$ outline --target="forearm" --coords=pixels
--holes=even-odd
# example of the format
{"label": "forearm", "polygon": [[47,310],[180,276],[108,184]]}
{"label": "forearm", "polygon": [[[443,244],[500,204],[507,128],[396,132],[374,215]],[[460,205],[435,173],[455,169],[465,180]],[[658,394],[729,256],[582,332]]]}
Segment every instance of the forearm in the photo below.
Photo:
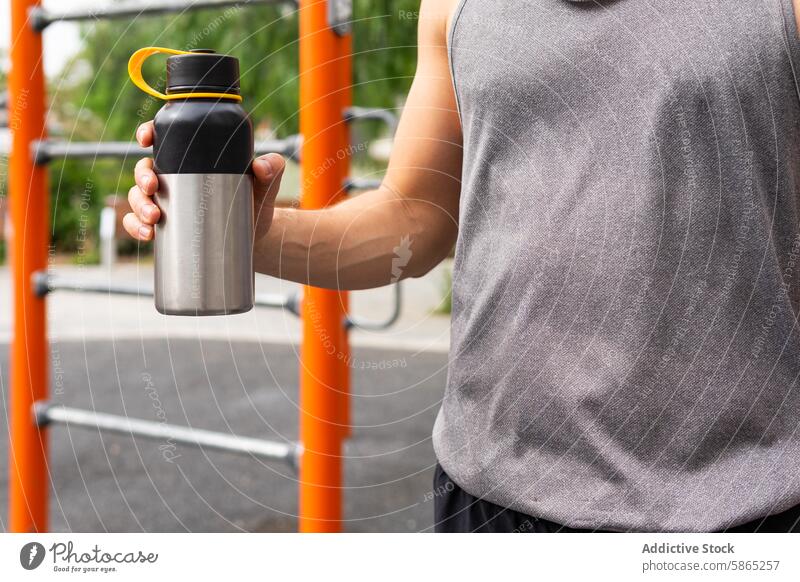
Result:
{"label": "forearm", "polygon": [[[450,249],[455,231],[453,217],[434,216],[427,208],[421,208],[384,187],[322,210],[276,209],[271,228],[255,242],[255,271],[284,279],[324,288],[356,290],[383,286],[399,279],[424,274],[444,257]],[[436,229],[431,223],[443,220],[451,225]]]}

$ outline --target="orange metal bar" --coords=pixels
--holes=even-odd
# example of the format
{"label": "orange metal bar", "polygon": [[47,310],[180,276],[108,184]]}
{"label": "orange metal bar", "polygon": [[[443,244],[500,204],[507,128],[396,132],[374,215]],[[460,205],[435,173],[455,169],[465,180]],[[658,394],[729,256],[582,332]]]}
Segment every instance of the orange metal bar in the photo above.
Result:
{"label": "orange metal bar", "polygon": [[[340,372],[341,376],[340,389],[340,422],[344,439],[351,436],[351,401],[350,397],[351,375],[351,351],[349,343],[349,330],[343,324],[342,328]],[[352,103],[352,35],[348,35],[342,38],[342,48],[338,62],[340,69],[339,73],[342,85],[339,92],[340,100],[340,111],[344,112]],[[342,188],[345,181],[350,175],[350,150],[342,163],[338,165],[340,185],[340,198],[344,198],[347,194]],[[343,314],[347,314],[349,310],[349,297],[347,292],[343,291],[339,293]],[[349,127],[345,127],[346,136],[348,147],[351,143]]]}
{"label": "orange metal bar", "polygon": [[[300,397],[300,438],[304,448],[300,464],[299,526],[300,532],[335,532],[341,530],[342,508],[342,426],[344,390],[343,381],[343,304],[338,291],[306,287],[303,302],[303,341],[301,350]],[[327,16],[327,2],[323,0],[300,0],[300,129],[304,139],[302,155],[302,207],[308,209],[323,208],[335,202],[342,194],[342,181],[348,170],[349,136],[346,125],[343,121],[342,93],[351,83],[342,76],[341,58],[349,58],[349,40],[336,34],[329,26]]]}
{"label": "orange metal bar", "polygon": [[12,229],[10,256],[13,278],[14,335],[11,349],[9,503],[9,529],[13,532],[45,531],[47,527],[48,503],[48,483],[46,433],[36,427],[32,414],[32,404],[37,400],[46,398],[48,391],[48,357],[44,299],[34,296],[31,283],[31,273],[47,268],[48,246],[48,206],[46,169],[32,163],[31,142],[45,137],[45,84],[43,70],[41,35],[33,31],[28,24],[28,9],[40,3],[36,0],[11,0],[11,69],[9,79],[10,114],[9,125],[12,131],[12,144],[9,173],[10,213]]}

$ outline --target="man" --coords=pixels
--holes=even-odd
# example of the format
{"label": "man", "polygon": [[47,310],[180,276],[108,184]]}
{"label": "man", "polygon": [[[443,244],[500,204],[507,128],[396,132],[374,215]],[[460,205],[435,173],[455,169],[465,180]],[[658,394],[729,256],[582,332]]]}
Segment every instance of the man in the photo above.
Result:
{"label": "man", "polygon": [[[690,0],[635,1],[513,0],[424,0],[420,13],[418,69],[398,131],[390,166],[381,188],[322,211],[272,209],[284,163],[276,154],[253,161],[258,208],[256,268],[262,273],[320,287],[362,289],[390,283],[393,251],[402,237],[410,236],[414,251],[402,276],[421,277],[444,258],[455,243],[451,361],[447,389],[433,435],[436,454],[436,525],[438,531],[788,531],[797,528],[800,500],[800,333],[796,322],[800,307],[800,101],[794,73],[800,57],[792,0],[742,0],[732,3]],[[150,160],[138,163],[126,229],[139,240],[149,240],[160,213],[151,200],[157,185]],[[137,136],[144,146],[152,142],[152,127],[147,123]]]}

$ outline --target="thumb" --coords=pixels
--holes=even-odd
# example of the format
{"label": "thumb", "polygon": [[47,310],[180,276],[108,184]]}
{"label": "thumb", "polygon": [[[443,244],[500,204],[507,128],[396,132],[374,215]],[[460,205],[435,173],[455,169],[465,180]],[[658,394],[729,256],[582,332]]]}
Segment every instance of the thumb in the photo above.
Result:
{"label": "thumb", "polygon": [[280,188],[281,179],[285,168],[285,161],[281,155],[274,153],[270,153],[254,160],[252,166],[254,177],[254,195],[257,204],[272,204],[277,196]]}

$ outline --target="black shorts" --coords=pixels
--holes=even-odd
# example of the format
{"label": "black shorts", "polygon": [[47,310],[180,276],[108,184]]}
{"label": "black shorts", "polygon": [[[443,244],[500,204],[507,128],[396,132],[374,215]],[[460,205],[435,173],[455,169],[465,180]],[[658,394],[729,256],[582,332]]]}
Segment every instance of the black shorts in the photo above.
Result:
{"label": "black shorts", "polygon": [[[453,482],[437,462],[434,477],[433,488],[435,523],[435,531],[439,533],[463,533],[467,532],[488,533],[545,533],[568,532],[600,532],[604,530],[590,530],[572,529],[550,521],[530,516],[492,503],[473,496],[463,490]],[[747,532],[780,533],[800,532],[800,505],[789,510],[725,530],[726,532],[749,533]]]}

